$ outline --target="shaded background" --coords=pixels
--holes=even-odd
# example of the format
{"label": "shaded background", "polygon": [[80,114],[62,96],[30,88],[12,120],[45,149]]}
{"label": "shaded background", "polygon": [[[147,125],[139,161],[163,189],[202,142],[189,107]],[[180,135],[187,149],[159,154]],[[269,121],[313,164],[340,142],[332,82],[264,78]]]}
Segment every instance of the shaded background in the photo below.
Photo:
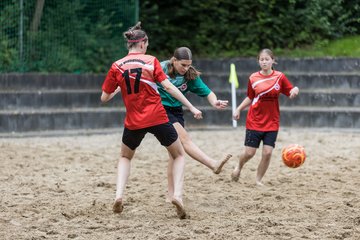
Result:
{"label": "shaded background", "polygon": [[127,52],[121,34],[139,19],[150,38],[150,45],[148,53],[156,56],[160,59],[168,58],[177,46],[190,46],[196,58],[214,58],[255,56],[259,49],[267,47],[278,53],[285,49],[290,50],[300,46],[323,42],[348,36],[358,35],[360,31],[360,1],[324,0],[273,0],[269,1],[259,0],[219,0],[197,1],[179,0],[159,1],[117,0],[111,1],[93,0],[57,1],[35,0],[31,1],[17,0],[3,0],[0,4],[0,72],[59,72],[82,73],[101,73],[106,72],[111,63]]}

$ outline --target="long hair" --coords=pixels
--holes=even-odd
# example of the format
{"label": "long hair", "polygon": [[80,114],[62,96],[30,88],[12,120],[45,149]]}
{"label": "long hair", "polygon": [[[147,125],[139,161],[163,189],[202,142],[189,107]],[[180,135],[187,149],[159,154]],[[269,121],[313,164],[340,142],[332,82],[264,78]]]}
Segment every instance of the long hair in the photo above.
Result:
{"label": "long hair", "polygon": [[[168,67],[168,74],[171,78],[175,78],[176,74],[175,73],[175,69],[173,64],[175,60],[192,60],[192,54],[190,49],[186,47],[178,47],[174,52],[173,56],[170,60],[167,67]],[[188,70],[185,74],[184,77],[186,81],[193,80],[201,74],[202,73],[197,70],[191,65]]]}
{"label": "long hair", "polygon": [[123,35],[127,43],[127,49],[130,49],[137,45],[139,43],[143,41],[147,42],[146,41],[148,40],[148,37],[145,31],[141,29],[141,22],[139,22],[134,26],[129,28],[129,30],[123,33]]}

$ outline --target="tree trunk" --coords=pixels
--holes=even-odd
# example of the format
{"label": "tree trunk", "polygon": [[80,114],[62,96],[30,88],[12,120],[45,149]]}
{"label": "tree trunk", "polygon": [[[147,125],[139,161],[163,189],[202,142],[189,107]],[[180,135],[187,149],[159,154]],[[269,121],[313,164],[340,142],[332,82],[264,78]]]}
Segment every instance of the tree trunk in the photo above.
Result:
{"label": "tree trunk", "polygon": [[34,14],[30,28],[30,31],[35,32],[37,32],[39,27],[43,11],[43,7],[44,7],[45,0],[37,0],[36,5],[36,6]]}

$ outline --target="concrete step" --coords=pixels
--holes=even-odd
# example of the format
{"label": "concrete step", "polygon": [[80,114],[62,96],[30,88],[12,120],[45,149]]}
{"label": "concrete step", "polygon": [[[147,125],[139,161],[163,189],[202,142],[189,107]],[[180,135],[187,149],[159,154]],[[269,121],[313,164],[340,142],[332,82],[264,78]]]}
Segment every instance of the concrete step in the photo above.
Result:
{"label": "concrete step", "polygon": [[[66,74],[62,75],[56,74],[31,74],[0,74],[0,89],[3,91],[33,91],[56,90],[66,89],[69,90],[97,90],[101,91],[101,87],[105,77],[104,74],[93,75],[89,74],[82,75],[72,74]],[[290,81],[301,88],[328,88],[332,89],[343,88],[360,88],[360,71],[358,72],[285,72],[285,73]],[[229,78],[229,71],[219,72],[209,68],[209,71],[205,71],[201,76],[205,83],[214,90],[230,89]],[[240,86],[241,89],[245,89],[248,83],[248,79],[251,72],[243,72],[238,70],[237,74]]]}
{"label": "concrete step", "polygon": [[[297,86],[302,89],[322,88],[335,89],[341,88],[345,89],[349,89],[360,88],[360,72],[342,73],[343,72],[335,73],[323,73],[319,72],[315,73],[295,72],[288,72],[290,73],[285,73],[287,77],[292,83],[293,85]],[[229,89],[232,87],[229,83],[229,73],[215,72],[206,72],[201,75],[204,82],[214,91],[219,90],[225,89]],[[250,73],[243,73],[239,72],[237,73],[239,84],[239,89],[247,89],[248,81]]]}
{"label": "concrete step", "polygon": [[[335,90],[323,89],[317,89],[311,90],[307,89],[303,89],[298,97],[292,100],[287,97],[283,95],[280,95],[279,102],[281,106],[305,106],[332,107],[336,106],[351,107],[360,107],[360,89],[350,89],[346,90],[340,89]],[[191,102],[197,106],[208,106],[209,104],[207,98],[202,98],[190,93],[186,96]],[[230,90],[224,90],[215,92],[219,100],[228,100],[230,105],[232,99]],[[246,90],[239,90],[239,88],[236,92],[236,102],[238,106],[241,102],[246,96]]]}
{"label": "concrete step", "polygon": [[296,99],[290,99],[282,94],[279,100],[281,106],[293,106],[316,107],[321,107],[325,108],[330,107],[354,107],[360,108],[360,89],[351,89],[347,90],[340,89],[336,90],[326,89],[317,89],[313,90],[303,89],[300,94]]}
{"label": "concrete step", "polygon": [[[95,107],[108,106],[106,107],[122,106],[123,102],[120,94],[116,95],[113,100],[104,105],[100,101],[101,90],[74,90],[55,90],[33,91],[0,91],[0,97],[3,101],[0,101],[0,109],[7,110],[37,109],[50,108],[72,108]],[[302,88],[300,97],[290,100],[281,94],[280,104],[286,106],[336,106],[353,107],[360,106],[360,89],[336,89],[332,90],[326,89],[315,89],[311,90]],[[199,97],[194,94],[190,93],[185,96],[196,106],[208,106],[209,104],[206,98]],[[229,89],[215,92],[218,98],[224,100],[231,100],[231,91]],[[237,105],[246,97],[246,91],[238,88],[237,93]]]}
{"label": "concrete step", "polygon": [[68,74],[64,73],[54,74],[27,73],[24,74],[18,73],[8,73],[4,74],[0,74],[0,84],[1,90],[39,90],[39,91],[47,89],[47,90],[66,89],[100,89],[104,80],[105,74]]}
{"label": "concrete step", "polygon": [[[116,96],[114,100],[106,104],[100,104],[101,86],[106,74],[47,74],[29,73],[23,74],[9,73],[0,75],[0,133],[19,132],[50,131],[115,128],[122,127],[125,115],[125,111],[120,95]],[[281,125],[285,127],[319,127],[360,128],[360,59],[351,58],[293,59],[279,58],[276,68],[286,73],[290,81],[301,89],[301,95],[293,101],[281,96]],[[235,58],[220,60],[197,60],[193,63],[199,70],[204,72],[202,78],[217,95],[219,99],[231,99],[229,79],[230,64],[235,63],[240,86],[237,90],[237,105],[245,98],[249,74],[259,70],[256,59]],[[231,109],[220,111],[211,108],[206,99],[189,94],[189,99],[203,111],[204,119],[199,121],[192,118],[191,114],[187,110],[185,116],[188,125],[198,126],[225,125],[232,125]],[[244,125],[247,112],[243,112],[239,124]]]}
{"label": "concrete step", "polygon": [[125,108],[88,108],[68,109],[62,108],[64,109],[52,109],[13,111],[0,111],[0,132],[5,132],[9,133],[14,132],[44,131],[59,130],[88,129],[105,128],[123,127],[123,123],[125,118]]}
{"label": "concrete step", "polygon": [[[0,109],[8,110],[12,110],[14,109],[18,110],[30,108],[31,109],[54,108],[69,108],[92,107],[99,107],[102,105],[100,101],[101,89],[95,90],[90,89],[88,90],[74,89],[76,90],[66,90],[62,89],[60,90],[42,90],[34,91],[28,90],[22,91],[12,90],[4,91],[0,91],[0,97],[2,100],[0,103]],[[116,102],[122,102],[120,94],[113,99],[117,101],[111,101],[110,104],[115,105]]]}
{"label": "concrete step", "polygon": [[[285,107],[280,107],[281,115],[281,126],[288,127],[294,127],[339,128],[360,128],[360,108],[356,107],[351,108],[333,107],[326,108],[318,107]],[[205,108],[201,108],[204,118],[200,121],[193,118],[189,111],[185,116],[186,123],[191,127],[199,125],[232,125],[232,115],[230,109],[219,111],[209,107]],[[247,111],[242,111],[239,122],[237,123],[244,126],[247,113]]]}
{"label": "concrete step", "polygon": [[[285,72],[326,72],[330,73],[337,72],[360,72],[360,58],[300,58],[302,59],[294,58],[284,58],[275,58],[278,64],[274,65],[275,69]],[[230,64],[234,63],[238,72],[246,72],[248,73],[258,71],[259,67],[258,63],[256,58],[233,58],[229,59],[201,59],[193,61],[193,65],[198,69],[203,72],[212,71],[221,72],[225,72],[225,73],[230,71]]]}
{"label": "concrete step", "polygon": [[[66,130],[81,129],[112,128],[122,127],[125,115],[125,108],[101,107],[103,108],[53,109],[14,111],[0,111],[0,133],[39,131]],[[281,107],[281,126],[288,127],[325,127],[348,128],[360,128],[360,108],[356,107],[330,107],[326,108],[318,107]],[[223,125],[227,126],[232,124],[232,114],[230,109],[220,111],[216,110],[211,107],[200,107],[203,112],[204,119],[200,120],[194,119],[189,111],[185,110],[185,118],[189,126],[204,125]],[[240,124],[245,124],[246,111],[241,114]]]}

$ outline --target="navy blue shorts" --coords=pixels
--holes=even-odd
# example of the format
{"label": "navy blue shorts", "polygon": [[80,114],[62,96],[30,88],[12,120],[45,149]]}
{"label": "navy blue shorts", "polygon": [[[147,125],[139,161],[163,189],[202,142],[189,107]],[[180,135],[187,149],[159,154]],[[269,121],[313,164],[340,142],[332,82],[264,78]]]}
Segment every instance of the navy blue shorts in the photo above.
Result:
{"label": "navy blue shorts", "polygon": [[146,128],[134,130],[130,130],[126,128],[124,128],[124,130],[122,138],[122,142],[131,149],[134,150],[139,146],[142,140],[148,132],[153,134],[158,140],[161,144],[162,145],[166,147],[171,145],[173,143],[178,139],[178,135],[173,125],[170,122],[162,124]]}
{"label": "navy blue shorts", "polygon": [[258,148],[259,148],[261,140],[262,142],[263,140],[263,145],[267,145],[271,146],[275,148],[275,144],[277,137],[278,131],[267,131],[265,132],[252,130],[246,129],[246,134],[245,141],[244,145],[249,147]]}
{"label": "navy blue shorts", "polygon": [[172,123],[176,123],[176,122],[180,123],[183,127],[185,127],[184,124],[185,122],[183,116],[184,115],[183,108],[181,107],[174,107],[164,106],[165,109],[170,122]]}

